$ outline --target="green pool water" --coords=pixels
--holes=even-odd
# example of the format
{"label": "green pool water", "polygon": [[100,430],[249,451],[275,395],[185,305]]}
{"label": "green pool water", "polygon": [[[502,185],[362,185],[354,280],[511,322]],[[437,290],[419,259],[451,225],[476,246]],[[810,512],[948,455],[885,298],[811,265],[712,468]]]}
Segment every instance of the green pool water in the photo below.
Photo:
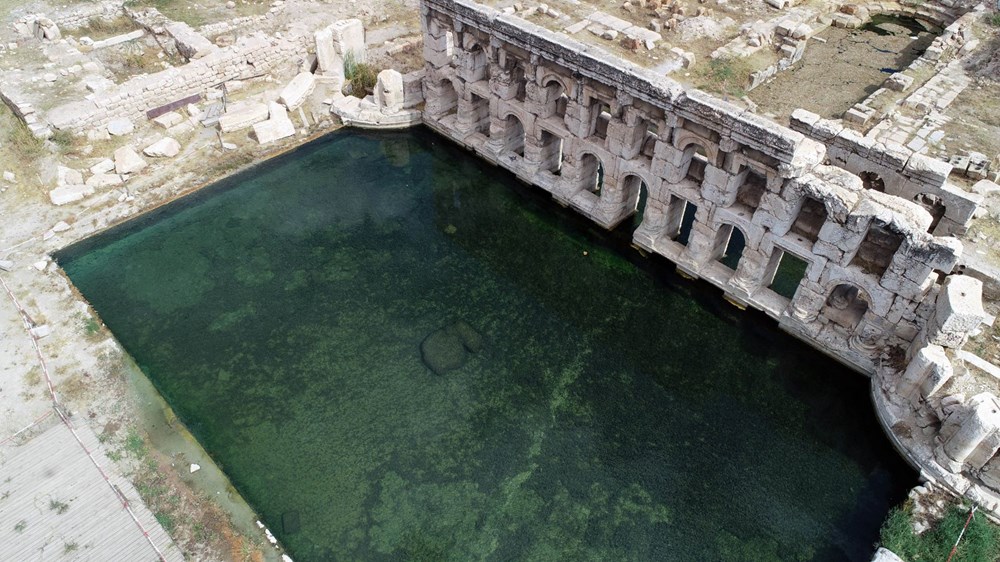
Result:
{"label": "green pool water", "polygon": [[673,277],[669,263],[629,249],[629,231],[607,233],[427,131],[388,134],[336,133],[61,252],[57,260],[131,355],[296,560],[558,561],[573,560],[868,560],[882,517],[917,479],[886,441],[869,404],[867,380],[788,337],[762,316],[732,308],[711,287]]}

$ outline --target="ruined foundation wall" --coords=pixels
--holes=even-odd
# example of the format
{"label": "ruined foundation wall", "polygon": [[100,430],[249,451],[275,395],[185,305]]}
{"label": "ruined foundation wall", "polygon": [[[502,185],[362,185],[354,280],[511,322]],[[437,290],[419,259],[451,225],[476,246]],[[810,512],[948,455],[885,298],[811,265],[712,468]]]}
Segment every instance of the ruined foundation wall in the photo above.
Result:
{"label": "ruined foundation wall", "polygon": [[877,181],[884,192],[910,201],[925,202],[935,201],[941,203],[936,212],[940,214],[932,231],[938,235],[958,235],[964,233],[970,225],[975,211],[983,197],[965,191],[949,183],[948,178],[952,168],[950,164],[915,152],[898,144],[890,143],[883,144],[845,126],[838,120],[823,119],[813,113],[800,109],[791,115],[791,128],[825,144],[827,157],[831,164],[864,177],[869,173],[868,182]]}
{"label": "ruined foundation wall", "polygon": [[288,39],[280,39],[257,35],[240,39],[235,45],[218,49],[181,67],[171,68],[154,74],[135,77],[121,84],[112,90],[93,95],[88,99],[68,103],[50,110],[45,118],[53,127],[78,132],[107,125],[110,121],[121,118],[144,119],[146,111],[188,96],[200,94],[225,81],[249,78],[265,74],[305,52],[310,43],[305,36]]}
{"label": "ruined foundation wall", "polygon": [[[733,302],[762,310],[779,321],[784,328],[867,374],[880,359],[902,355],[928,323],[940,286],[938,273],[951,273],[962,247],[956,239],[928,234],[932,216],[920,205],[889,194],[865,189],[863,179],[841,168],[822,164],[828,152],[822,143],[696,90],[686,90],[674,81],[511,15],[462,0],[423,0],[425,124],[539,187],[607,229],[617,227],[642,211],[632,239],[637,246],[673,261],[683,273],[718,285]],[[793,293],[779,290],[774,279],[783,262],[803,261],[806,270]],[[741,251],[731,242],[738,237],[746,244]]]}

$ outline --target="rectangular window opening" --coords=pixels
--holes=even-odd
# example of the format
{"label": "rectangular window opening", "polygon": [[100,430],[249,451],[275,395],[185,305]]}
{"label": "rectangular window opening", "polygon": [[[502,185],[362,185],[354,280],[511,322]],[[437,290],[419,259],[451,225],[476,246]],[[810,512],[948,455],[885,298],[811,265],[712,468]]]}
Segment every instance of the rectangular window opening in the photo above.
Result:
{"label": "rectangular window opening", "polygon": [[807,270],[808,262],[788,252],[775,248],[768,269],[773,271],[773,278],[768,286],[774,292],[789,299],[793,298],[796,291]]}
{"label": "rectangular window opening", "polygon": [[749,171],[737,192],[736,203],[747,207],[751,210],[755,210],[759,205],[764,193],[766,190],[766,177],[753,171]]}
{"label": "rectangular window opening", "polygon": [[882,225],[872,224],[849,265],[858,267],[865,272],[880,277],[886,272],[895,254],[903,243],[903,237]]}
{"label": "rectangular window opening", "polygon": [[818,238],[818,235],[827,218],[827,212],[824,204],[816,199],[810,197],[806,197],[797,217],[790,230],[794,234],[811,243],[815,243]]}

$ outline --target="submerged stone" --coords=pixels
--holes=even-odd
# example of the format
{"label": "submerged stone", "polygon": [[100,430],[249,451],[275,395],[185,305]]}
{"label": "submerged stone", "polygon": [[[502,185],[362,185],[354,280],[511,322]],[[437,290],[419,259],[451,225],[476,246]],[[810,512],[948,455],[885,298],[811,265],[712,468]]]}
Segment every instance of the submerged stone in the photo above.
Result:
{"label": "submerged stone", "polygon": [[435,374],[442,375],[448,372],[459,368],[465,364],[467,352],[462,340],[457,334],[447,328],[443,328],[430,334],[421,344],[421,353],[423,361]]}
{"label": "submerged stone", "polygon": [[466,322],[459,320],[432,333],[422,342],[421,349],[422,359],[427,366],[438,375],[457,369],[465,364],[468,352],[477,353],[483,348],[483,337]]}

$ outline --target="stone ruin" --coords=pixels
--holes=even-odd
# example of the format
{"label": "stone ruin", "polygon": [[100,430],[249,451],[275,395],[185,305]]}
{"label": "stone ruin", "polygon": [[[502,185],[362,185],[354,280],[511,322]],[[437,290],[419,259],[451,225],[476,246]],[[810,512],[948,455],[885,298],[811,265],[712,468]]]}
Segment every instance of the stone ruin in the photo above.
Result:
{"label": "stone ruin", "polygon": [[[761,310],[794,335],[873,378],[872,394],[880,419],[898,448],[927,478],[1000,514],[1000,388],[980,388],[969,382],[979,370],[1000,379],[1000,370],[960,348],[988,317],[981,307],[982,282],[956,273],[964,249],[955,237],[968,229],[981,198],[949,184],[950,164],[926,156],[889,134],[872,137],[800,109],[793,114],[789,128],[643,68],[513,15],[513,9],[496,10],[465,0],[421,0],[424,69],[404,75],[390,68],[379,73],[374,94],[363,98],[341,96],[346,64],[366,61],[365,31],[359,19],[342,20],[318,30],[281,37],[255,33],[221,47],[185,24],[173,23],[154,10],[129,13],[144,34],[153,34],[186,59],[188,64],[114,84],[95,85],[84,98],[41,112],[20,100],[12,80],[0,85],[0,96],[42,137],[57,129],[128,134],[134,121],[150,118],[169,133],[191,121],[218,126],[222,133],[251,129],[259,143],[272,142],[296,134],[289,112],[299,111],[321,83],[337,92],[327,103],[343,123],[370,128],[398,128],[422,122],[608,229],[634,221],[633,244],[671,261],[683,274],[715,285],[735,305]],[[782,14],[717,51],[720,56],[766,47],[779,49],[791,64],[817,29],[815,14],[781,1]],[[234,102],[210,116],[189,101],[210,97],[219,85],[265,74],[291,58],[302,61],[298,72],[270,103]],[[73,202],[144,168],[147,163],[135,149],[124,147],[92,169],[86,182],[78,171],[56,171],[53,203]],[[447,372],[475,350],[450,326],[427,338],[421,350],[432,371]],[[654,47],[660,36],[597,11],[568,32],[621,33]],[[25,32],[49,42],[58,36],[59,21],[39,16],[22,22]],[[170,137],[142,149],[147,158],[171,157],[183,148]],[[866,14],[841,11],[824,24],[849,26]],[[802,267],[790,289],[776,282],[789,263]],[[909,89],[905,74],[888,78],[885,89]],[[676,69],[693,65],[693,54],[675,51]]]}
{"label": "stone ruin", "polygon": [[[954,236],[968,229],[979,199],[948,184],[949,165],[890,142],[875,141],[808,112],[796,111],[790,129],[518,17],[464,0],[421,0],[424,41],[424,123],[608,229],[634,221],[633,244],[672,261],[683,274],[715,284],[736,305],[762,310],[789,332],[873,378],[873,397],[880,419],[897,446],[927,478],[1000,514],[1000,403],[992,391],[968,397],[952,390],[978,359],[960,348],[988,319],[982,307],[982,282],[955,272],[963,246]],[[774,280],[785,259],[802,264],[804,271],[793,291],[779,291]]]}

